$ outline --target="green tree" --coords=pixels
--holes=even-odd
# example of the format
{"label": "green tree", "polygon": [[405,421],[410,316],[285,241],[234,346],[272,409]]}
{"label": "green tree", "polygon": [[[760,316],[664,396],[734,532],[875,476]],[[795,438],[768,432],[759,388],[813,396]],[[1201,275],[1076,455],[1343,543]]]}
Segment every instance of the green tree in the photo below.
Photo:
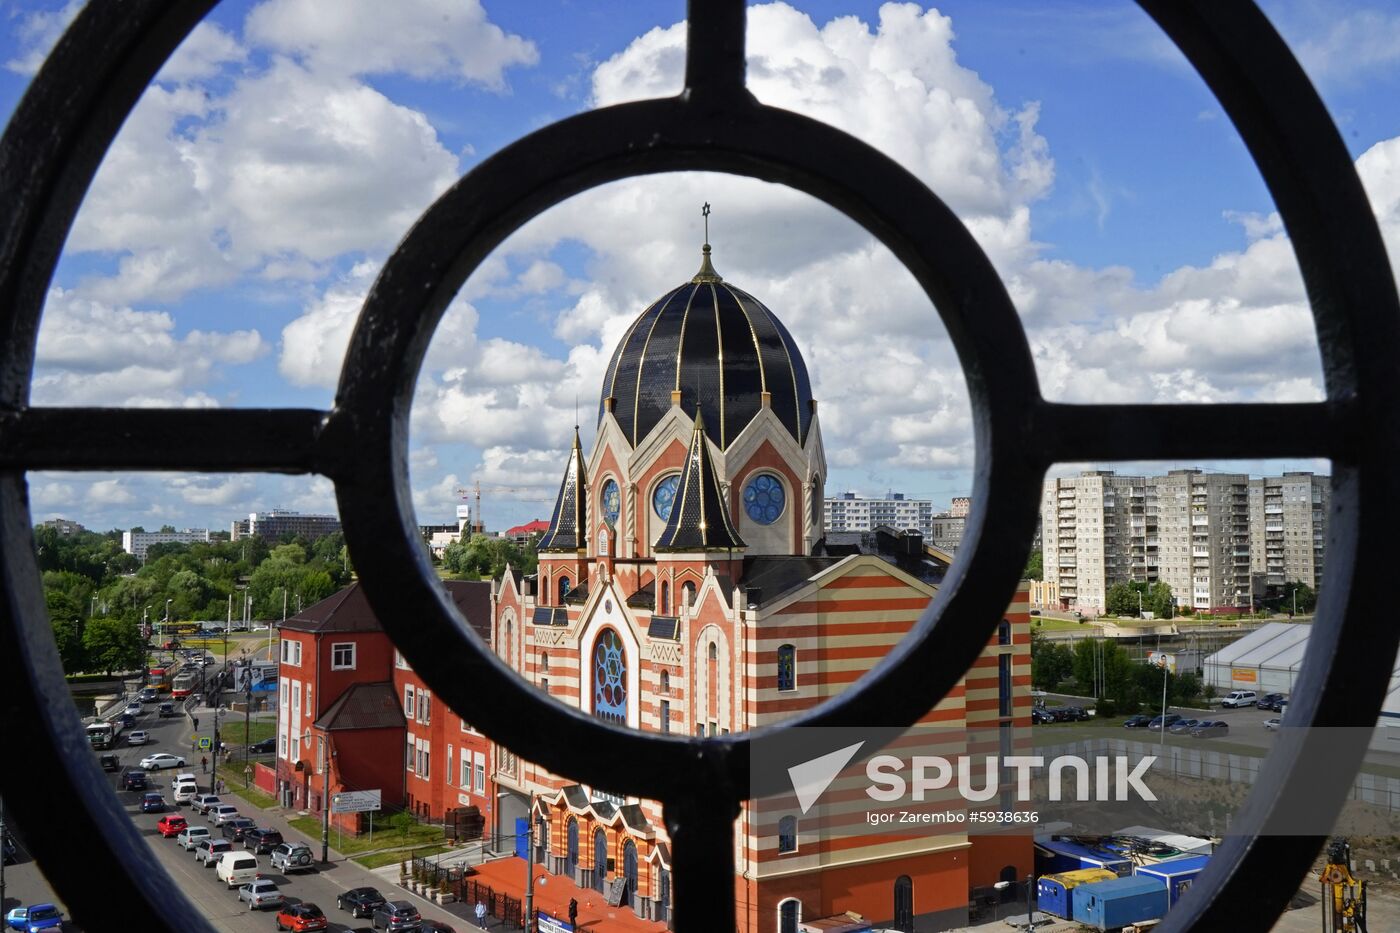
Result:
{"label": "green tree", "polygon": [[1071,674],[1074,666],[1074,656],[1069,647],[1060,642],[1048,639],[1041,632],[1033,629],[1031,639],[1032,675],[1033,686],[1040,690],[1053,691]]}
{"label": "green tree", "polygon": [[1136,583],[1125,582],[1114,584],[1108,588],[1105,599],[1105,608],[1108,614],[1119,616],[1134,616],[1138,615],[1140,589]]}
{"label": "green tree", "polygon": [[87,659],[88,668],[102,671],[109,675],[116,671],[126,671],[139,668],[145,657],[145,648],[138,624],[133,621],[100,616],[90,619],[84,629],[82,637]]}
{"label": "green tree", "polygon": [[1159,581],[1147,587],[1144,599],[1144,608],[1152,612],[1159,618],[1168,619],[1174,617],[1175,611],[1175,599],[1170,587],[1166,582]]}
{"label": "green tree", "polygon": [[1291,581],[1284,584],[1282,596],[1279,601],[1279,607],[1280,611],[1292,613],[1296,610],[1299,614],[1306,614],[1314,611],[1316,604],[1316,594],[1311,587],[1300,581]]}
{"label": "green tree", "polygon": [[1026,567],[1023,572],[1023,578],[1036,581],[1043,580],[1044,576],[1043,567],[1043,554],[1041,550],[1037,549],[1030,553]]}
{"label": "green tree", "polygon": [[84,671],[88,667],[84,638],[84,621],[80,618],[52,618],[52,624],[54,637],[64,671],[69,674]]}

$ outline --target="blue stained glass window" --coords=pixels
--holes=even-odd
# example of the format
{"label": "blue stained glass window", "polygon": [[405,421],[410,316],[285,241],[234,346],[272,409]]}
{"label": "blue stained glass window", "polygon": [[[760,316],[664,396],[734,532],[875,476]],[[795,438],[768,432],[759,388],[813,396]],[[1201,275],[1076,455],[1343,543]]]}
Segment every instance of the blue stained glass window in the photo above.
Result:
{"label": "blue stained glass window", "polygon": [[664,522],[669,520],[680,480],[679,474],[673,474],[662,480],[655,489],[652,499],[653,509]]}
{"label": "blue stained glass window", "polygon": [[610,479],[603,486],[601,496],[603,511],[603,517],[608,524],[615,526],[620,515],[620,491],[617,483]]}
{"label": "blue stained glass window", "polygon": [[743,495],[744,507],[749,518],[757,523],[765,525],[774,523],[782,515],[785,505],[785,493],[781,482],[772,474],[760,474],[750,479],[744,488]]}
{"label": "blue stained glass window", "polygon": [[601,633],[594,647],[594,712],[597,717],[617,724],[626,725],[627,715],[626,660],[621,640],[615,631],[608,629]]}
{"label": "blue stained glass window", "polygon": [[778,648],[778,691],[789,691],[795,689],[795,645],[785,644]]}

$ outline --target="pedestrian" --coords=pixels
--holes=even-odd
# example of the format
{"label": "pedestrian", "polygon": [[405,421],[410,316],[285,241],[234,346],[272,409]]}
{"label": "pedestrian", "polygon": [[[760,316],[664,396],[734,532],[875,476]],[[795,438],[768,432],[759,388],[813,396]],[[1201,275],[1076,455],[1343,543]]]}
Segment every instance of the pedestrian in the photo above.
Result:
{"label": "pedestrian", "polygon": [[201,756],[201,769],[202,773],[207,773],[208,769],[208,760],[207,756]]}
{"label": "pedestrian", "polygon": [[197,731],[199,727],[199,721],[198,717],[192,716],[193,728]]}
{"label": "pedestrian", "polygon": [[487,912],[486,907],[483,901],[479,900],[475,906],[474,913],[478,927],[486,929],[486,918]]}

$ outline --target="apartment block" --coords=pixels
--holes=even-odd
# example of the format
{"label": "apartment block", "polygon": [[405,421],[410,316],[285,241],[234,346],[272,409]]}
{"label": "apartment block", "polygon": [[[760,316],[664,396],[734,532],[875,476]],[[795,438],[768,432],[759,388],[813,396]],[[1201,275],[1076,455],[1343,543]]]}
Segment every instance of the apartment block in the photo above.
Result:
{"label": "apartment block", "polygon": [[1250,542],[1250,565],[1253,573],[1264,575],[1265,586],[1279,589],[1287,582],[1300,581],[1317,590],[1321,582],[1330,496],[1329,477],[1316,475],[1310,472],[1286,472],[1281,476],[1249,480]]}
{"label": "apartment block", "polygon": [[867,498],[847,491],[838,497],[824,499],[825,527],[827,531],[871,531],[880,526],[887,526],[899,531],[916,529],[931,543],[934,538],[932,523],[935,511],[931,500],[905,498],[905,494],[892,492],[881,498]]}
{"label": "apartment block", "polygon": [[1187,469],[1170,471],[1165,477],[1155,477],[1160,547],[1159,577],[1170,586],[1179,606],[1189,605],[1197,611],[1231,611],[1250,606],[1250,560],[1249,477],[1243,474],[1219,474]]}
{"label": "apartment block", "polygon": [[186,529],[179,531],[170,531],[148,532],[128,530],[123,532],[122,549],[143,561],[150,546],[162,543],[193,543],[210,541],[210,532],[206,529]]}
{"label": "apartment block", "polygon": [[231,540],[257,536],[276,541],[286,535],[295,535],[309,540],[341,531],[341,523],[336,515],[308,514],[287,510],[271,510],[266,512],[252,512],[246,521],[234,521],[231,527]]}
{"label": "apartment block", "polygon": [[1041,538],[1045,579],[1056,584],[1062,606],[1103,611],[1107,590],[1115,583],[1157,579],[1157,534],[1154,491],[1145,476],[1118,476],[1112,471],[1084,471],[1080,476],[1047,480],[1043,488],[1041,515]]}

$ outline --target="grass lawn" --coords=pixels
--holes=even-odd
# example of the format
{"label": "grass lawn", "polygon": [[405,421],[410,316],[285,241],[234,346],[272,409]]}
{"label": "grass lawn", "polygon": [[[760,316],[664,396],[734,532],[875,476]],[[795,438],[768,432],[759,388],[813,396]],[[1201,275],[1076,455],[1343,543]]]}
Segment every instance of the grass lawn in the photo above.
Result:
{"label": "grass lawn", "polygon": [[225,780],[225,794],[237,795],[260,809],[269,809],[277,805],[277,800],[272,796],[264,793],[255,786],[243,787],[241,778],[233,780]]}
{"label": "grass lawn", "polygon": [[1090,633],[1096,632],[1097,627],[1088,622],[1081,622],[1076,620],[1039,617],[1032,617],[1031,630],[1050,631],[1060,631],[1082,629]]}
{"label": "grass lawn", "polygon": [[405,849],[397,851],[380,852],[352,859],[367,869],[373,869],[387,865],[408,860],[411,856],[424,857],[430,857],[447,851],[451,848],[446,845],[434,845],[426,848],[412,849]]}
{"label": "grass lawn", "polygon": [[[348,855],[394,846],[414,846],[423,847],[443,843],[443,827],[414,823],[403,835],[393,828],[379,825],[377,820],[372,842],[368,833],[357,837],[347,835],[341,844],[336,846],[337,850]],[[317,817],[300,817],[289,821],[291,825],[312,838],[320,839],[321,823]]]}

